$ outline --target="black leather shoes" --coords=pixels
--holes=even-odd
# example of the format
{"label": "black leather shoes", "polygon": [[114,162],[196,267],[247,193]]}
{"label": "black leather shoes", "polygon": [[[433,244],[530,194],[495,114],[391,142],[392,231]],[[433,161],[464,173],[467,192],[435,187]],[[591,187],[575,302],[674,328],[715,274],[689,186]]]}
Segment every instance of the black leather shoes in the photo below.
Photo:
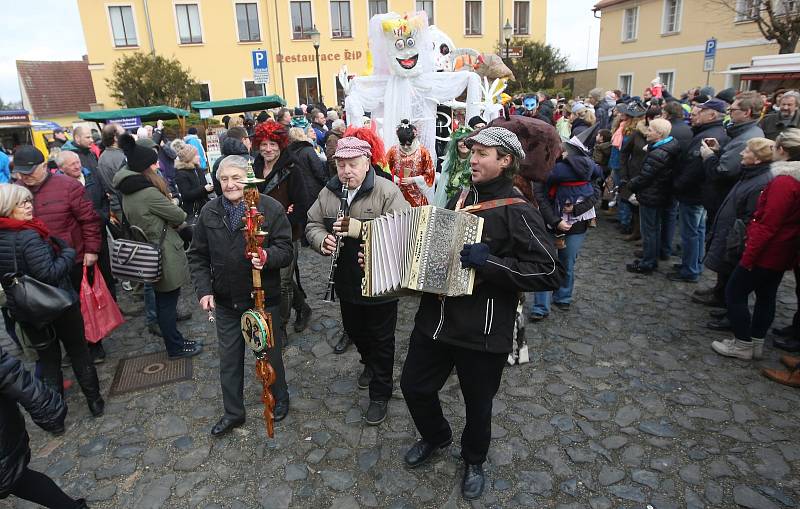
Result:
{"label": "black leather shoes", "polygon": [[373,372],[369,367],[365,365],[364,368],[358,378],[358,388],[363,390],[363,389],[368,389],[373,377]]}
{"label": "black leather shoes", "polygon": [[481,464],[474,465],[470,464],[465,464],[465,469],[462,484],[462,496],[467,500],[473,500],[478,498],[482,495],[485,485],[486,478],[485,473]]}
{"label": "black leather shoes", "polygon": [[715,292],[715,288],[713,287],[707,287],[709,288],[699,289],[694,291],[692,295],[701,296],[706,296],[711,295]]}
{"label": "black leather shoes", "polygon": [[229,432],[234,428],[242,426],[245,422],[245,418],[233,419],[224,416],[211,428],[211,436],[220,436],[225,434]]}
{"label": "black leather shoes", "polygon": [[346,352],[348,348],[352,343],[346,332],[344,332],[341,337],[339,341],[335,346],[333,350],[334,354],[342,354]]}
{"label": "black leather shoes", "polygon": [[788,338],[786,339],[774,339],[773,344],[775,347],[788,352],[795,353],[800,352],[800,340]]}
{"label": "black leather shoes", "polygon": [[730,322],[727,318],[728,317],[724,317],[717,321],[712,321],[707,323],[706,326],[709,329],[717,331],[728,331],[732,330],[732,326]]}
{"label": "black leather shoes", "polygon": [[404,460],[407,466],[411,468],[415,468],[426,463],[433,455],[437,451],[448,447],[452,442],[452,437],[446,441],[438,445],[434,445],[424,440],[419,440],[409,449],[405,455]]}
{"label": "black leather shoes", "polygon": [[284,399],[286,400],[276,402],[274,409],[273,416],[274,422],[279,422],[286,418],[288,414],[289,408],[289,399]]}
{"label": "black leather shoes", "polygon": [[301,309],[296,315],[296,320],[293,327],[295,332],[299,333],[305,330],[309,324],[312,314],[312,310],[308,304],[304,302],[304,303]]}
{"label": "black leather shoes", "polygon": [[102,397],[97,398],[86,402],[93,417],[101,417],[104,413],[105,403]]}

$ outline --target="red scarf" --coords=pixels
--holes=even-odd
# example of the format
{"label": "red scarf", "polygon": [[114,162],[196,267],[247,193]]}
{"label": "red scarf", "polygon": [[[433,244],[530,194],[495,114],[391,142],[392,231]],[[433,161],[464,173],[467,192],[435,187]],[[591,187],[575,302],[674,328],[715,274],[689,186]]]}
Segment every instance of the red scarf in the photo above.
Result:
{"label": "red scarf", "polygon": [[40,219],[36,218],[26,221],[19,220],[8,217],[0,217],[0,229],[6,230],[19,231],[27,229],[36,231],[41,237],[43,239],[47,240],[50,234],[48,228]]}

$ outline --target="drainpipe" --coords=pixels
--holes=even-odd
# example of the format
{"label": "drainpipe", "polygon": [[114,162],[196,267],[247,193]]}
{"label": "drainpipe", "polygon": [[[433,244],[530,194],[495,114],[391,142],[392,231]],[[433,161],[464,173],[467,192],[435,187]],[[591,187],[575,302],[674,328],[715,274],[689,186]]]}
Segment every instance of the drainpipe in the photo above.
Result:
{"label": "drainpipe", "polygon": [[150,19],[149,13],[148,0],[143,0],[143,6],[149,42],[151,50],[151,54],[155,54],[155,50],[153,34]]}
{"label": "drainpipe", "polygon": [[[278,8],[277,0],[274,0],[276,30],[278,45],[278,53],[282,55],[281,43],[280,28],[280,24]],[[286,96],[285,91],[284,75],[283,66],[283,60],[281,57],[279,64],[281,78],[281,82],[282,96],[285,100]]]}

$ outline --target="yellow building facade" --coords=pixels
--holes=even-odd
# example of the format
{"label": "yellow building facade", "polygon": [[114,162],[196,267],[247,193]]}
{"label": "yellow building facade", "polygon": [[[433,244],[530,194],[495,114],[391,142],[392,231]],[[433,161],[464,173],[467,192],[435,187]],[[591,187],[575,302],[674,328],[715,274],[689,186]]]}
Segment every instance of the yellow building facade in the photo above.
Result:
{"label": "yellow building facade", "polygon": [[[317,97],[317,71],[314,48],[309,33],[314,26],[320,33],[319,61],[322,98],[327,105],[342,101],[342,92],[336,77],[342,65],[346,65],[350,74],[362,75],[367,71],[368,21],[372,13],[426,11],[432,22],[452,38],[456,46],[491,53],[502,40],[502,27],[508,19],[514,27],[515,37],[545,41],[546,0],[300,0],[78,0],[98,108],[113,109],[119,107],[110,96],[106,81],[111,75],[114,62],[123,55],[136,51],[151,52],[179,59],[201,85],[202,100],[219,100],[269,94],[281,95],[290,106],[311,102]],[[267,50],[270,80],[266,85],[253,83],[252,50]]]}
{"label": "yellow building facade", "polygon": [[[752,56],[778,54],[779,46],[764,39],[753,20],[726,7],[716,0],[604,0],[595,5],[595,10],[601,17],[597,85],[607,89],[619,89],[631,95],[641,95],[655,77],[659,77],[670,92],[678,96],[689,88],[711,84],[717,91],[732,86],[738,88],[738,77],[723,72],[750,65]],[[716,55],[713,69],[710,73],[703,70],[706,40],[716,38]],[[750,0],[725,0],[729,5],[738,5],[742,11]]]}

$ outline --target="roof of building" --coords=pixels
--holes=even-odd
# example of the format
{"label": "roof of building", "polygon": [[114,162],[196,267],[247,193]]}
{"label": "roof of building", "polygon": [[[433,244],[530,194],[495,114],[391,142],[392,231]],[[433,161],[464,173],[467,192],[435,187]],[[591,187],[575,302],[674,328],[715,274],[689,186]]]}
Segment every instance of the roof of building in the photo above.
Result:
{"label": "roof of building", "polygon": [[630,0],[601,0],[595,4],[593,8],[594,11],[601,10],[605,8],[609,7],[629,1]]}
{"label": "roof of building", "polygon": [[91,75],[88,69],[88,63],[84,61],[33,61],[17,60],[16,64],[21,86],[24,87],[24,95],[28,101],[27,105],[35,117],[43,118],[75,114],[79,111],[89,110],[91,104],[97,103]]}

